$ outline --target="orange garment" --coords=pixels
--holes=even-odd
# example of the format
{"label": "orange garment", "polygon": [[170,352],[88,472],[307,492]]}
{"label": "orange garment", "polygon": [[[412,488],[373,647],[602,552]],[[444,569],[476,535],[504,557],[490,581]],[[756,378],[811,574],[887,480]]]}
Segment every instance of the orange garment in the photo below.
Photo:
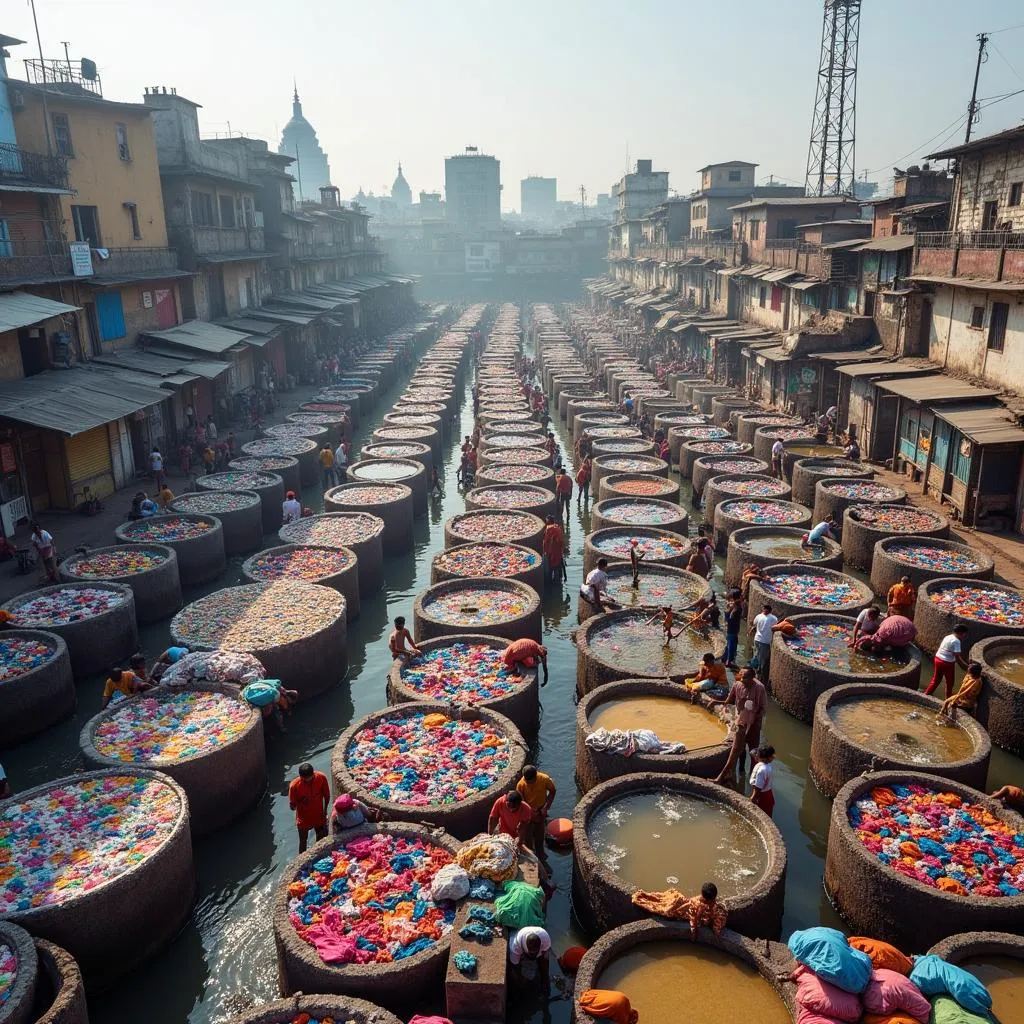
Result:
{"label": "orange garment", "polygon": [[965,675],[956,694],[953,699],[950,706],[972,710],[975,706],[983,685],[983,680],[981,676],[975,677]]}
{"label": "orange garment", "polygon": [[547,651],[544,647],[531,638],[520,638],[509,645],[502,655],[505,666],[511,670],[516,664],[526,664],[532,668]]}
{"label": "orange garment", "polygon": [[891,607],[899,611],[911,608],[916,599],[916,590],[910,583],[906,584],[899,582],[891,586],[887,594],[887,604]]}
{"label": "orange garment", "polygon": [[556,477],[556,491],[561,495],[571,495],[573,486],[571,477],[566,473]]}
{"label": "orange garment", "polygon": [[913,968],[913,962],[898,949],[894,946],[881,940],[868,937],[853,936],[848,939],[848,944],[853,948],[865,953],[871,960],[873,967],[891,970],[908,977]]}
{"label": "orange garment", "polygon": [[532,810],[525,800],[520,803],[518,808],[514,809],[509,806],[506,795],[502,795],[493,804],[490,813],[490,818],[497,818],[499,831],[514,838],[518,838],[521,826],[529,824],[532,820]]}
{"label": "orange garment", "polygon": [[715,685],[725,685],[728,681],[725,665],[719,661],[715,661],[712,665],[708,666],[702,662],[697,674],[694,678],[695,683],[706,679],[710,679]]}
{"label": "orange garment", "polygon": [[695,935],[700,926],[709,927],[716,935],[720,934],[725,926],[727,918],[727,910],[716,900],[709,903],[702,896],[698,895],[690,899],[687,906],[687,916],[692,934]]}
{"label": "orange garment", "polygon": [[328,779],[322,772],[315,771],[308,781],[299,776],[289,784],[289,805],[295,812],[296,827],[306,830],[327,827],[326,807],[330,799],[330,789]]}
{"label": "orange garment", "polygon": [[862,1024],[921,1024],[916,1019],[903,1012],[899,1012],[889,1015],[885,1015],[865,1013],[861,1018]]}
{"label": "orange garment", "polygon": [[967,891],[964,886],[953,878],[942,876],[937,879],[935,884],[938,889],[952,894],[964,896],[968,895]]}
{"label": "orange garment", "polygon": [[1003,799],[1007,805],[1016,808],[1020,808],[1024,807],[1024,789],[1016,786],[1009,785],[1005,787],[1006,792]]}
{"label": "orange garment", "polygon": [[639,1017],[637,1012],[633,1010],[628,998],[621,992],[610,990],[588,989],[580,997],[579,1002],[580,1008],[593,1017],[606,1019],[618,1024],[637,1024]]}
{"label": "orange garment", "polygon": [[690,900],[676,888],[663,891],[647,891],[639,889],[632,894],[631,902],[635,905],[646,911],[668,918],[681,920],[688,917]]}
{"label": "orange garment", "polygon": [[548,557],[549,564],[554,567],[561,565],[564,556],[565,544],[565,538],[563,528],[557,524],[553,523],[545,527],[542,543],[543,554]]}

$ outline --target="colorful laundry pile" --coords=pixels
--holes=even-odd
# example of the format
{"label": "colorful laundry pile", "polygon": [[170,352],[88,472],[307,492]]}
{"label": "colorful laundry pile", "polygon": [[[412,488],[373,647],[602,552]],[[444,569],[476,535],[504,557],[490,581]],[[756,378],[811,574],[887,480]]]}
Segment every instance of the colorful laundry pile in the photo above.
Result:
{"label": "colorful laundry pile", "polygon": [[408,427],[385,427],[375,432],[378,436],[390,439],[405,440],[413,440],[417,438],[427,438],[431,436],[431,429],[427,428],[410,426]]}
{"label": "colorful laundry pile", "polygon": [[479,543],[448,549],[436,556],[434,563],[438,569],[458,576],[471,577],[487,576],[508,578],[516,574],[524,573],[541,565],[541,556],[534,551],[513,545],[498,543]]}
{"label": "colorful laundry pile", "polygon": [[711,470],[716,474],[743,474],[756,472],[755,468],[759,460],[751,458],[741,458],[733,459],[724,458],[711,461],[705,464],[707,468]]}
{"label": "colorful laundry pile", "polygon": [[813,467],[814,475],[822,477],[835,478],[863,476],[865,471],[862,467],[858,467],[854,465],[830,465],[825,463]]}
{"label": "colorful laundry pile", "polygon": [[[473,879],[503,882],[513,878],[517,875],[519,853],[516,840],[507,834],[499,832],[493,835],[481,833],[462,844],[456,855],[456,861]],[[477,882],[470,887],[470,895],[477,899],[476,893],[482,891]],[[493,899],[497,892],[496,887],[491,893],[489,899]]]}
{"label": "colorful laundry pile", "polygon": [[60,626],[83,620],[106,612],[124,603],[127,595],[121,591],[100,586],[94,587],[75,586],[54,588],[31,597],[13,610],[11,625],[32,628],[46,628],[50,626]]}
{"label": "colorful laundry pile", "polygon": [[703,415],[693,414],[657,414],[657,426],[674,426],[699,425],[707,423],[707,419]]}
{"label": "colorful laundry pile", "polygon": [[547,451],[540,447],[520,447],[487,451],[487,470],[491,469],[496,465],[504,464],[547,463],[549,459]]}
{"label": "colorful laundry pile", "polygon": [[678,508],[654,502],[624,500],[602,508],[602,515],[607,521],[635,526],[652,526],[657,527],[665,524],[678,522],[682,514]]}
{"label": "colorful laundry pile", "polygon": [[298,520],[287,527],[288,537],[291,542],[326,547],[344,547],[369,540],[383,532],[384,525],[381,519],[371,514],[353,511],[343,513],[312,517]]}
{"label": "colorful laundry pile", "polygon": [[186,606],[172,619],[172,631],[188,648],[215,647],[238,651],[264,650],[304,639],[325,628],[345,614],[345,599],[333,589],[290,580],[225,588]]}
{"label": "colorful laundry pile", "polygon": [[471,583],[459,588],[428,596],[422,603],[424,615],[436,621],[452,625],[465,626],[491,626],[517,618],[527,613],[531,605],[529,598],[517,588],[488,587],[482,584]]}
{"label": "colorful laundry pile", "polygon": [[259,473],[261,471],[273,472],[290,468],[296,465],[295,458],[288,456],[282,457],[264,456],[260,457],[242,458],[233,460],[232,464],[243,471]]}
{"label": "colorful laundry pile", "polygon": [[475,504],[489,508],[511,509],[536,507],[549,501],[552,497],[551,492],[530,486],[526,487],[518,487],[507,485],[478,488],[472,492],[472,497]]}
{"label": "colorful laundry pile", "polygon": [[161,685],[184,685],[195,682],[228,683],[242,687],[267,677],[266,669],[258,659],[246,653],[221,650],[206,652],[191,652],[169,667],[161,677]]}
{"label": "colorful laundry pile", "polygon": [[469,542],[481,541],[502,542],[517,542],[537,534],[539,527],[535,516],[523,513],[489,511],[480,513],[468,513],[458,517],[453,522],[450,531],[456,538]]}
{"label": "colorful laundry pile", "polygon": [[340,402],[315,402],[313,403],[304,403],[302,411],[307,412],[334,413],[343,414],[350,411],[350,405]]}
{"label": "colorful laundry pile", "polygon": [[359,484],[361,485],[348,485],[343,488],[336,489],[332,492],[331,499],[333,503],[348,506],[368,506],[383,505],[400,501],[409,498],[410,494],[409,489],[402,485],[386,485]]}
{"label": "colorful laundry pile", "polygon": [[[587,426],[583,435],[593,440],[604,438],[638,438],[637,428],[626,426]],[[701,418],[695,422],[704,422]]]}
{"label": "colorful laundry pile", "polygon": [[125,546],[82,556],[71,561],[64,567],[70,574],[82,579],[104,579],[130,576],[150,571],[165,563],[167,559],[166,553],[154,548],[134,547]]}
{"label": "colorful laundry pile", "polygon": [[627,566],[610,568],[607,595],[609,599],[625,607],[662,607],[669,605],[676,609],[691,607],[706,590],[706,584],[691,574],[683,572],[677,574],[668,567],[655,565],[647,565],[645,561],[641,568],[638,588],[632,587],[632,570]]}
{"label": "colorful laundry pile", "polygon": [[515,676],[505,665],[502,657],[503,649],[479,643],[456,642],[442,647],[435,648],[403,664],[400,671],[402,682],[416,691],[418,699],[474,704],[501,699],[512,693],[523,682],[523,678]]}
{"label": "colorful laundry pile", "polygon": [[885,485],[867,481],[840,481],[827,484],[829,493],[860,501],[891,502],[899,498],[899,493],[894,489]]}
{"label": "colorful laundry pile", "polygon": [[278,482],[274,475],[266,473],[254,472],[226,471],[198,478],[197,485],[202,489],[225,490],[253,490],[275,486]]}
{"label": "colorful laundry pile", "polygon": [[242,450],[248,455],[273,456],[295,456],[307,453],[317,447],[316,442],[310,439],[296,436],[296,437],[275,438],[273,437],[257,439],[245,444]]}
{"label": "colorful laundry pile", "polygon": [[493,464],[484,471],[488,480],[503,483],[533,483],[547,479],[552,471],[546,467],[538,464],[520,463]]}
{"label": "colorful laundry pile", "polygon": [[763,431],[763,435],[770,438],[785,441],[792,441],[805,439],[809,440],[813,440],[813,436],[806,427],[797,426],[795,427],[780,427]]}
{"label": "colorful laundry pile", "polygon": [[508,737],[491,725],[478,720],[462,722],[440,713],[405,713],[399,709],[354,735],[345,753],[346,766],[358,783],[376,798],[405,806],[445,806],[471,799],[495,784],[511,762],[512,749]]}
{"label": "colorful laundry pile", "polygon": [[854,520],[891,533],[913,534],[928,530],[933,530],[941,525],[941,519],[933,513],[908,505],[851,506],[847,511]]}
{"label": "colorful laundry pile", "polygon": [[930,588],[928,594],[929,599],[944,611],[959,618],[1014,627],[1024,627],[1024,596],[1017,590],[997,589],[982,582],[967,581],[960,583]]}
{"label": "colorful laundry pile", "polygon": [[659,561],[686,556],[690,553],[690,541],[678,535],[665,532],[662,536],[651,536],[627,529],[620,530],[612,528],[591,535],[591,544],[600,553],[614,559],[628,559],[635,540],[635,549],[648,561]]}
{"label": "colorful laundry pile", "polygon": [[673,489],[671,482],[665,478],[651,475],[640,475],[616,480],[611,488],[614,492],[637,496],[649,496],[662,495]]}
{"label": "colorful laundry pile", "polygon": [[716,508],[725,516],[756,525],[783,525],[800,521],[806,516],[806,510],[795,504],[784,501],[735,500],[722,503]]}
{"label": "colorful laundry pile", "polygon": [[858,668],[863,670],[866,662],[879,671],[897,668],[907,662],[885,655],[871,655],[859,650],[855,655],[849,645],[852,634],[852,625],[830,622],[802,623],[794,635],[783,635],[783,641],[792,653],[818,666],[835,665],[845,669],[855,657]]}
{"label": "colorful laundry pile", "polygon": [[[793,421],[791,417],[780,415],[769,415],[757,417],[743,417],[743,422],[748,423],[755,424],[758,428],[763,427],[793,425]],[[799,436],[807,436],[807,427],[798,428]]]}
{"label": "colorful laundry pile", "polygon": [[372,456],[376,458],[399,459],[414,457],[422,454],[422,448],[416,445],[406,444],[374,443],[372,447]]}
{"label": "colorful laundry pile", "polygon": [[389,418],[387,422],[391,425],[396,424],[434,426],[438,419],[437,414],[419,413],[411,413],[404,412],[389,414]]}
{"label": "colorful laundry pile", "polygon": [[607,474],[620,473],[648,473],[657,468],[659,462],[664,465],[663,461],[650,456],[633,458],[622,456],[601,456],[597,461],[603,472]]}
{"label": "colorful laundry pile", "polygon": [[249,560],[247,568],[252,577],[260,581],[270,581],[280,579],[300,579],[312,582],[336,575],[355,565],[355,558],[342,549],[297,546],[289,550],[264,552]]}
{"label": "colorful laundry pile", "polygon": [[272,426],[267,429],[267,434],[272,437],[279,437],[287,439],[293,437],[301,437],[312,439],[326,436],[326,430],[320,429],[318,424],[285,423]]}
{"label": "colorful laundry pile", "polygon": [[214,514],[241,510],[249,508],[259,503],[259,497],[255,493],[231,491],[212,491],[185,494],[175,499],[173,505],[176,510],[188,513],[199,513]]}
{"label": "colorful laundry pile", "polygon": [[238,738],[251,725],[251,709],[225,693],[183,692],[158,697],[141,696],[134,700],[118,702],[112,714],[102,720],[93,733],[93,745],[100,755],[125,762],[166,764],[201,755],[228,744]]}
{"label": "colorful laundry pile", "polygon": [[602,623],[587,634],[587,645],[595,656],[636,676],[669,677],[692,675],[702,654],[708,650],[708,639],[688,629],[666,647],[660,618],[652,623],[649,611],[638,611],[629,617],[617,617],[612,621]]}
{"label": "colorful laundry pile", "polygon": [[166,515],[137,521],[129,526],[125,533],[134,542],[148,541],[156,543],[169,543],[193,539],[201,536],[215,528],[216,524],[212,521],[197,519],[188,519],[172,515]]}
{"label": "colorful laundry pile", "polygon": [[0,1009],[7,1002],[14,990],[17,972],[17,958],[10,946],[0,943]]}
{"label": "colorful laundry pile", "polygon": [[851,582],[795,570],[780,572],[758,581],[758,585],[770,596],[792,604],[821,608],[840,608],[864,600],[864,594]]}
{"label": "colorful laundry pile", "polygon": [[[516,433],[511,434],[493,434],[486,437],[484,441],[484,446],[486,449],[495,448],[514,448],[526,446],[523,435]],[[539,437],[537,440],[538,447],[541,444]]]}
{"label": "colorful laundry pile", "polygon": [[354,480],[397,481],[408,479],[425,472],[421,463],[410,464],[404,461],[385,459],[379,461],[362,462],[354,469],[350,469],[350,474]]}
{"label": "colorful laundry pile", "polygon": [[736,441],[709,441],[690,444],[690,450],[697,453],[701,456],[721,454],[736,454],[750,451],[750,445]]}
{"label": "colorful laundry pile", "polygon": [[721,427],[703,426],[693,426],[677,428],[677,436],[694,441],[718,441],[728,439],[730,435],[729,431]]}
{"label": "colorful laundry pile", "polygon": [[950,550],[929,544],[909,541],[888,546],[886,550],[889,555],[911,566],[935,571],[938,575],[970,573],[980,571],[984,567],[969,553]]}
{"label": "colorful laundry pile", "polygon": [[755,479],[745,479],[741,477],[726,477],[713,480],[715,488],[721,492],[756,497],[771,497],[788,492],[791,488],[783,481],[771,478]]}
{"label": "colorful laundry pile", "polygon": [[298,425],[305,424],[310,424],[328,426],[333,426],[341,423],[343,418],[339,415],[333,415],[329,413],[303,412],[293,413],[288,415],[288,422]]}
{"label": "colorful laundry pile", "polygon": [[875,788],[848,807],[848,820],[861,844],[885,865],[903,875],[947,893],[991,897],[1019,896],[1024,890],[1024,836],[982,807],[951,792],[938,790],[915,783]]}
{"label": "colorful laundry pile", "polygon": [[618,441],[601,441],[601,455],[610,454],[625,454],[646,451],[650,449],[650,442],[640,439],[625,439]]}
{"label": "colorful laundry pile", "polygon": [[160,780],[127,775],[60,780],[45,792],[27,800],[10,799],[0,807],[0,917],[40,907],[65,903],[129,871],[160,849],[171,835],[182,810],[176,791]]}
{"label": "colorful laundry pile", "polygon": [[54,654],[50,645],[39,639],[0,634],[0,682],[15,678],[31,671],[50,661]]}

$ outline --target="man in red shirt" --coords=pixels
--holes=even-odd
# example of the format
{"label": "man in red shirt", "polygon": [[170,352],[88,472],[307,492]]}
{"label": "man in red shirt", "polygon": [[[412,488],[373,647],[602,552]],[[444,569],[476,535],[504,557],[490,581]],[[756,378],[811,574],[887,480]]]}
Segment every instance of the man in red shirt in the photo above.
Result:
{"label": "man in red shirt", "polygon": [[556,493],[558,505],[559,521],[561,521],[563,513],[567,524],[570,516],[570,504],[573,488],[573,481],[563,467],[556,473]]}
{"label": "man in red shirt", "polygon": [[556,523],[553,516],[547,515],[545,519],[546,524],[542,539],[542,552],[547,559],[548,581],[553,584],[562,579],[566,578],[564,563],[565,545],[565,533],[560,523]]}
{"label": "man in red shirt", "polygon": [[522,847],[528,836],[534,812],[517,790],[513,789],[496,800],[491,809],[488,822],[488,830],[490,834],[503,833],[516,839]]}
{"label": "man in red shirt", "polygon": [[323,773],[314,770],[311,764],[305,762],[300,765],[298,777],[289,784],[289,807],[295,811],[295,818],[299,839],[299,853],[305,852],[307,848],[309,830],[313,830],[318,841],[327,835],[327,813],[330,802],[330,789],[328,779]]}

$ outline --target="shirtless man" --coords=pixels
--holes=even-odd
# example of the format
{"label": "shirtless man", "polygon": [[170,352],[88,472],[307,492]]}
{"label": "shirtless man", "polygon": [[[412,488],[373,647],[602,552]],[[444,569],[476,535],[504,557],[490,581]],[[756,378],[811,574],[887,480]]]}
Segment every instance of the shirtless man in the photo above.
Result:
{"label": "shirtless man", "polygon": [[405,659],[422,655],[420,649],[416,646],[410,633],[406,626],[406,621],[404,617],[400,616],[394,619],[394,628],[389,638],[389,646],[392,657],[396,659]]}

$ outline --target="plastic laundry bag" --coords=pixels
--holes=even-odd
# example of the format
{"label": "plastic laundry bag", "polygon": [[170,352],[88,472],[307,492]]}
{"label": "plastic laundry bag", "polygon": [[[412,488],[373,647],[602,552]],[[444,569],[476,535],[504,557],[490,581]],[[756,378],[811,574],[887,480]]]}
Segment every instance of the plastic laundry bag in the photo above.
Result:
{"label": "plastic laundry bag", "polygon": [[991,1009],[993,999],[984,984],[969,972],[934,955],[925,955],[917,958],[909,979],[928,997],[947,995],[951,997],[963,1008],[974,1014],[987,1017]]}
{"label": "plastic laundry bag", "polygon": [[456,863],[451,863],[445,865],[437,871],[432,882],[430,891],[431,897],[435,902],[442,901],[457,901],[468,895],[470,887],[470,879],[468,873]]}
{"label": "plastic laundry bag", "polygon": [[949,996],[942,995],[932,999],[932,1011],[929,1024],[992,1024],[992,1018],[987,1015],[980,1015],[972,1013],[965,1009]]}
{"label": "plastic laundry bag", "polygon": [[872,962],[866,954],[849,946],[844,935],[835,929],[818,926],[794,932],[787,943],[794,958],[826,981],[845,991],[860,994],[867,986],[872,976]]}
{"label": "plastic laundry bag", "polygon": [[524,882],[511,881],[505,883],[503,893],[495,902],[495,915],[498,922],[508,927],[519,928],[530,926],[543,926],[545,922],[543,890]]}

